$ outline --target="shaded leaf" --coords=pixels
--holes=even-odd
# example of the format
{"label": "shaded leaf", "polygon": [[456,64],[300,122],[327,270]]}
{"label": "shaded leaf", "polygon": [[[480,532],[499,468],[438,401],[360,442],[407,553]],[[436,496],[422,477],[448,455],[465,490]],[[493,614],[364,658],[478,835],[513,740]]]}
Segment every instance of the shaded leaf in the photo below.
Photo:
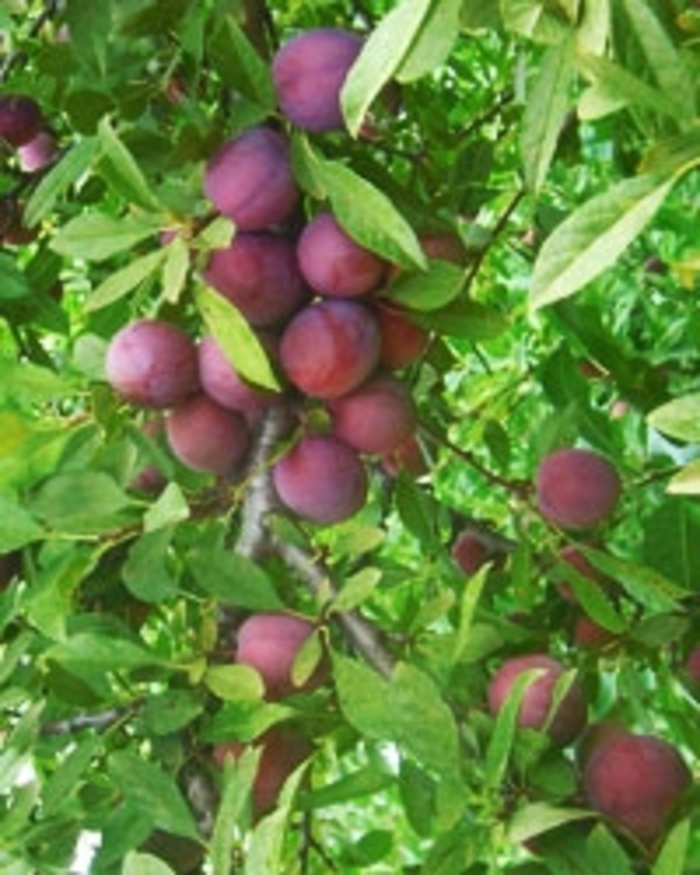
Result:
{"label": "shaded leaf", "polygon": [[100,150],[97,166],[99,172],[114,191],[130,204],[137,205],[150,212],[160,212],[163,208],[143,174],[133,156],[113,128],[108,118],[104,117],[99,124],[98,131]]}

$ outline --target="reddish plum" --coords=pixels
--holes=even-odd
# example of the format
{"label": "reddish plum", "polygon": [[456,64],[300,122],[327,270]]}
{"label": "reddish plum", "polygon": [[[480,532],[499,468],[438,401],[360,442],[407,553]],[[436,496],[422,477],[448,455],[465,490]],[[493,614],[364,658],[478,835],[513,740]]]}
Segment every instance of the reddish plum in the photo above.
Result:
{"label": "reddish plum", "polygon": [[328,300],[305,307],[295,315],[283,333],[280,346],[280,357],[282,368],[292,384],[309,396],[327,399],[343,395],[360,385],[372,372],[378,363],[380,351],[380,338],[376,320],[368,308],[358,302],[339,300]]}
{"label": "reddish plum", "polygon": [[610,462],[592,451],[574,448],[569,448],[553,452],[543,459],[538,468],[536,479],[537,498],[540,511],[549,521],[566,529],[577,530],[591,528],[612,514],[620,496],[621,486],[619,475]]}
{"label": "reddish plum", "polygon": [[317,215],[304,229],[298,242],[298,258],[301,272],[311,287],[324,296],[335,297],[352,297],[364,295],[377,287],[381,282],[386,270],[386,263],[378,256],[355,241],[341,226],[332,214],[325,212]]}
{"label": "reddish plum", "polygon": [[489,707],[493,716],[498,714],[517,680],[523,673],[532,669],[541,669],[544,673],[530,685],[521,703],[518,718],[518,726],[538,729],[547,728],[547,732],[556,744],[563,746],[572,741],[584,728],[587,708],[583,689],[578,679],[573,681],[554,712],[550,714],[555,696],[555,686],[566,670],[563,665],[553,658],[544,654],[531,654],[508,659],[501,666],[490,682],[488,690]]}
{"label": "reddish plum", "polygon": [[133,322],[121,329],[112,339],[107,350],[105,365],[107,379],[120,396],[135,405],[152,408],[167,408],[181,403],[199,388],[196,348],[188,335],[177,327],[161,321],[144,319]]}
{"label": "reddish plum", "polygon": [[273,469],[273,480],[276,491],[283,504],[303,518],[322,524],[333,524],[353,516],[364,504],[367,492],[367,476],[363,465],[355,451],[332,436],[319,436],[311,435],[303,438],[277,462]]}
{"label": "reddish plum", "polygon": [[382,375],[369,380],[353,391],[331,400],[328,405],[332,418],[332,433],[346,444],[363,453],[378,455],[384,455],[393,451],[413,434],[416,424],[415,410],[411,394],[406,384],[392,376]]}
{"label": "reddish plum", "polygon": [[40,132],[42,125],[42,115],[40,107],[31,97],[21,94],[8,94],[0,96],[0,139],[5,141],[12,147],[21,147],[28,143]]}
{"label": "reddish plum", "polygon": [[465,529],[459,533],[452,546],[451,554],[455,562],[464,574],[470,576],[474,574],[489,560],[491,553],[488,546],[480,536],[472,529]]}
{"label": "reddish plum", "polygon": [[291,171],[287,142],[279,133],[264,127],[253,127],[224,144],[210,159],[205,169],[204,188],[207,197],[222,214],[232,219],[239,231],[257,231],[284,221],[290,216],[296,205],[299,193]]}
{"label": "reddish plum", "polygon": [[174,455],[186,466],[197,471],[222,475],[230,474],[244,459],[250,440],[248,428],[242,416],[217,404],[205,395],[197,395],[171,411],[166,421],[166,428],[169,445]]}
{"label": "reddish plum", "polygon": [[227,248],[214,250],[210,255],[204,274],[205,280],[231,302],[254,327],[269,327],[287,319],[310,297],[298,267],[294,243],[270,233],[252,234],[238,234]]}
{"label": "reddish plum", "polygon": [[392,307],[381,304],[375,310],[381,338],[381,361],[388,367],[392,369],[401,369],[416,361],[423,353],[428,343],[429,335],[426,330],[410,321],[404,313]]}
{"label": "reddish plum", "polygon": [[293,38],[283,45],[273,59],[272,72],[278,104],[285,115],[293,122],[304,129],[315,132],[323,132],[343,127],[344,122],[340,102],[340,93],[347,74],[362,48],[361,38],[347,31],[331,28],[319,28],[308,31]]}
{"label": "reddish plum", "polygon": [[50,132],[42,130],[34,138],[24,145],[18,148],[18,159],[20,167],[25,173],[34,173],[44,169],[53,162],[57,154],[56,141]]}

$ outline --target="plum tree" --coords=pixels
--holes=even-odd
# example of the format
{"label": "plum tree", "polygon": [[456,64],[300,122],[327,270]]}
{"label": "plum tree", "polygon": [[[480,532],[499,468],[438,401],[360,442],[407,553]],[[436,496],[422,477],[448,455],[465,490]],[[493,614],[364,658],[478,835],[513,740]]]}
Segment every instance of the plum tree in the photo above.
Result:
{"label": "plum tree", "polygon": [[0,138],[14,148],[23,146],[39,134],[43,121],[41,108],[33,98],[24,94],[6,94],[0,96]]}
{"label": "plum tree", "polygon": [[121,397],[134,405],[150,408],[168,408],[181,403],[198,390],[199,384],[196,349],[189,336],[182,330],[161,320],[143,319],[128,324],[114,335],[107,348],[105,366],[107,380]]}
{"label": "plum tree", "polygon": [[414,433],[416,422],[415,408],[410,391],[405,383],[390,375],[381,375],[372,378],[353,391],[329,401],[327,405],[332,417],[332,433],[346,444],[363,453],[385,456],[395,450]]}
{"label": "plum tree", "polygon": [[664,740],[654,736],[624,733],[613,736],[602,742],[588,758],[583,771],[583,787],[588,804],[645,845],[652,846],[662,837],[668,825],[671,815],[692,782],[691,773],[676,748]]}
{"label": "plum tree", "polygon": [[249,447],[250,435],[244,419],[240,414],[222,407],[204,394],[193,397],[171,410],[166,419],[166,432],[169,445],[174,455],[186,466],[197,471],[222,475],[230,474],[242,462]]}
{"label": "plum tree", "polygon": [[231,302],[254,327],[273,326],[285,320],[311,297],[298,268],[294,243],[282,237],[269,233],[243,233],[237,235],[226,249],[215,249],[210,256],[203,274],[205,280]]}
{"label": "plum tree", "polygon": [[583,730],[586,720],[587,706],[583,688],[577,678],[572,681],[563,697],[553,710],[556,686],[567,670],[560,662],[546,654],[528,654],[507,659],[499,668],[488,685],[488,700],[491,713],[496,716],[500,711],[519,677],[525,672],[536,668],[543,672],[528,688],[520,705],[518,716],[518,726],[545,730],[556,744],[563,746],[571,742]]}
{"label": "plum tree", "polygon": [[276,492],[283,504],[298,515],[311,521],[322,524],[337,523],[354,515],[365,503],[368,485],[365,469],[356,452],[341,441],[331,436],[309,435],[297,442],[273,467],[273,481]]}
{"label": "plum tree", "polygon": [[[276,725],[252,742],[253,747],[261,747],[261,753],[252,789],[252,813],[255,820],[272,810],[276,804],[285,781],[312,754],[313,749],[308,739],[292,726]],[[227,757],[231,757],[235,760],[241,757],[248,746],[238,740],[216,744],[211,754],[216,764],[222,767]]]}
{"label": "plum tree", "polygon": [[280,394],[255,387],[245,381],[230,362],[213,337],[208,335],[201,340],[198,346],[199,377],[202,389],[210,398],[225,408],[241,413],[250,425],[254,425],[259,419],[263,412],[280,401]]}
{"label": "plum tree", "polygon": [[263,613],[252,615],[241,624],[237,633],[236,662],[254,668],[261,676],[264,683],[266,699],[276,701],[296,692],[309,692],[324,683],[327,678],[327,667],[321,662],[304,684],[298,685],[293,680],[294,662],[302,646],[316,630],[315,624],[299,616],[283,613]]}
{"label": "plum tree", "polygon": [[473,575],[489,560],[491,553],[489,547],[473,528],[469,528],[460,532],[452,545],[451,554],[455,562],[465,575]]}
{"label": "plum tree", "polygon": [[322,295],[332,297],[351,297],[362,296],[375,289],[381,282],[386,270],[386,262],[378,256],[355,241],[342,227],[332,213],[322,212],[304,227],[298,243],[298,258],[301,271],[308,284]]}
{"label": "plum tree", "polygon": [[204,190],[211,203],[224,215],[233,220],[239,231],[257,231],[282,222],[289,218],[298,201],[299,193],[291,171],[287,143],[283,136],[270,128],[254,127],[246,130],[233,139],[225,142],[209,160],[205,169]]}
{"label": "plum tree", "polygon": [[565,529],[580,530],[591,528],[610,516],[615,508],[621,493],[620,477],[612,464],[599,455],[589,450],[574,448],[568,448],[549,453],[541,462],[536,473],[536,485],[538,505],[541,513],[547,520]]}
{"label": "plum tree", "polygon": [[361,303],[341,300],[327,300],[302,308],[288,324],[282,335],[280,346],[280,362],[284,372],[292,384],[309,396],[328,399],[343,395],[360,385],[374,370],[379,360],[380,350],[380,338],[376,320],[370,310]]}
{"label": "plum tree", "polygon": [[425,350],[429,341],[429,333],[423,328],[411,322],[405,313],[394,307],[380,302],[376,307],[375,312],[378,323],[381,341],[381,362],[391,369],[401,369],[418,360]]}
{"label": "plum tree", "polygon": [[340,92],[350,68],[358,56],[363,44],[360,37],[345,30],[334,28],[316,28],[305,32],[291,39],[282,46],[273,58],[272,73],[278,104],[285,115],[298,126],[313,132],[325,132],[343,127],[343,117],[340,102]]}

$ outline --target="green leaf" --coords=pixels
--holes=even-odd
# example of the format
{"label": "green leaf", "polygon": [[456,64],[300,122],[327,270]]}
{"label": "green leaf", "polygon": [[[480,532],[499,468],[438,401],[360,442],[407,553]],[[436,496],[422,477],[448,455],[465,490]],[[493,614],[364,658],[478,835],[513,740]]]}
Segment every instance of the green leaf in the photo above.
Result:
{"label": "green leaf", "polygon": [[693,75],[681,55],[649,6],[639,0],[622,0],[625,11],[644,53],[647,62],[664,94],[665,100],[674,107],[677,120],[683,127],[691,124],[697,113]]}
{"label": "green leaf", "polygon": [[279,383],[271,367],[267,354],[248,322],[233,305],[217,292],[205,286],[200,286],[196,289],[195,298],[197,306],[210,334],[214,337],[218,345],[235,368],[245,379],[258,386],[273,390],[279,389]]}
{"label": "green leaf", "polygon": [[224,763],[222,792],[211,842],[209,859],[212,867],[212,875],[230,875],[232,852],[236,836],[236,827],[247,806],[254,780],[258,770],[261,748],[249,747],[235,761],[228,756]]}
{"label": "green leaf", "polygon": [[431,8],[431,0],[402,0],[380,21],[367,40],[358,58],[347,76],[341,92],[341,105],[348,129],[353,136],[357,136],[371,103],[402,64],[428,16]]}
{"label": "green leaf", "polygon": [[114,130],[108,118],[104,117],[98,127],[100,150],[97,166],[98,172],[116,193],[130,204],[142,207],[145,211],[160,213],[164,208],[155,195],[133,156]]}
{"label": "green leaf", "polygon": [[348,234],[360,244],[393,263],[409,269],[425,269],[428,265],[425,256],[413,230],[388,197],[372,184],[338,161],[324,161],[319,164],[318,173],[319,180],[329,199],[335,217]]}
{"label": "green leaf", "polygon": [[45,534],[45,530],[29,511],[21,505],[10,495],[0,494],[0,518],[2,522],[0,529],[0,555],[7,553],[20,548],[39,539]]}
{"label": "green leaf", "polygon": [[112,274],[98,286],[86,302],[86,309],[91,312],[109,305],[122,298],[147,279],[153,276],[161,267],[167,256],[167,250],[164,248],[140,257],[132,261],[123,268]]}
{"label": "green leaf", "polygon": [[579,55],[576,62],[584,75],[593,80],[594,84],[584,92],[578,103],[578,114],[584,121],[600,118],[615,112],[627,106],[646,108],[656,115],[667,116],[674,116],[675,111],[662,92],[637,77],[605,56]]}
{"label": "green leaf", "polygon": [[127,750],[123,750],[111,754],[107,762],[108,773],[127,801],[140,810],[146,819],[160,829],[198,841],[199,835],[191,813],[172,776],[166,773],[158,766]]}
{"label": "green leaf", "polygon": [[249,99],[260,106],[265,113],[273,112],[276,102],[269,64],[262,59],[232,15],[225,15],[222,20],[220,26],[214,34],[208,47],[211,61],[220,73],[224,82]]}
{"label": "green leaf", "polygon": [[121,875],[175,875],[174,870],[159,858],[149,854],[132,851],[127,854],[125,859]]}
{"label": "green leaf", "polygon": [[185,287],[190,265],[189,249],[186,243],[181,237],[177,237],[165,247],[166,254],[163,266],[163,296],[168,303],[177,304]]}
{"label": "green leaf", "polygon": [[208,668],[204,678],[205,686],[218,698],[228,701],[257,701],[263,698],[265,689],[263,681],[259,673],[248,665],[217,665]]}
{"label": "green leaf", "polygon": [[525,805],[517,810],[511,818],[507,828],[509,839],[516,844],[520,844],[543,833],[562,825],[584,819],[590,819],[590,811],[582,809],[568,808],[559,808],[547,802],[533,802]]}
{"label": "green leaf", "polygon": [[344,581],[339,591],[332,601],[329,607],[329,612],[341,612],[355,609],[365,601],[375,590],[382,578],[382,570],[372,567],[366,567]]}
{"label": "green leaf", "polygon": [[195,693],[189,690],[174,689],[158,694],[150,695],[146,701],[142,716],[146,727],[152,733],[156,735],[170,735],[179,731],[196,719],[204,710],[203,704]]}
{"label": "green leaf", "polygon": [[458,296],[464,284],[464,271],[455,265],[442,260],[430,260],[427,271],[402,275],[392,284],[387,293],[389,299],[411,310],[424,311],[438,310],[451,302]]}
{"label": "green leaf", "polygon": [[26,205],[24,216],[27,226],[32,227],[51,212],[57,201],[63,194],[87,172],[98,149],[98,142],[96,138],[86,138],[75,144],[49,171],[41,180],[32,193]]}
{"label": "green leaf", "polygon": [[102,740],[97,734],[76,740],[74,748],[50,776],[44,788],[43,795],[43,802],[45,814],[50,817],[55,814],[59,814],[61,809],[71,797],[76,795],[85,782],[81,779],[102,746]]}
{"label": "green leaf", "polygon": [[683,875],[687,870],[686,865],[691,833],[691,822],[686,818],[675,825],[665,840],[651,870],[651,875]]}
{"label": "green leaf", "polygon": [[0,253],[0,302],[17,300],[31,296],[31,288],[24,273],[16,263],[16,259],[4,253]]}
{"label": "green leaf", "polygon": [[428,312],[415,312],[411,314],[411,321],[429,330],[433,330],[442,335],[478,342],[495,339],[507,331],[510,326],[508,320],[494,309],[460,295],[457,300],[440,309]]}
{"label": "green leaf", "polygon": [[414,81],[436,69],[446,60],[459,34],[462,0],[440,0],[437,3],[433,2],[412,46],[396,72],[397,82],[406,83]]}
{"label": "green leaf", "polygon": [[298,802],[297,809],[303,811],[311,811],[336,805],[368,796],[373,796],[385,790],[395,783],[395,778],[390,772],[377,768],[376,763],[341,777],[332,783],[326,784],[304,794]]}
{"label": "green leaf", "polygon": [[223,602],[253,611],[273,611],[283,609],[284,605],[265,572],[250,560],[225,549],[208,547],[204,549],[194,549],[187,555],[187,564],[200,587]]}
{"label": "green leaf", "polygon": [[59,375],[57,372],[25,360],[19,361],[4,359],[0,359],[0,372],[2,376],[0,383],[0,398],[10,400],[24,404],[32,404],[54,400],[58,400],[68,394],[72,388],[67,376]]}
{"label": "green leaf", "polygon": [[530,295],[530,306],[537,309],[574,294],[614,263],[619,256],[640,233],[657,211],[673,186],[674,179],[661,181],[649,175],[625,180],[584,204],[555,229],[543,246],[535,265]]}
{"label": "green leaf", "polygon": [[377,740],[381,739],[388,740],[393,737],[395,723],[388,707],[388,682],[364,664],[337,654],[333,654],[333,673],[339,705],[346,719],[360,733],[371,739]]}
{"label": "green leaf", "polygon": [[524,36],[544,43],[555,44],[567,38],[571,31],[570,26],[559,15],[555,15],[550,11],[552,4],[543,0],[500,0],[501,13],[506,27]]}
{"label": "green leaf", "polygon": [[692,443],[700,443],[700,393],[693,393],[673,400],[651,411],[647,416],[647,421],[650,426],[671,437]]}
{"label": "green leaf", "polygon": [[161,528],[152,532],[147,532],[134,541],[130,548],[122,570],[122,577],[128,590],[139,600],[150,604],[159,602],[175,596],[178,592],[177,582],[173,576],[168,560],[173,533],[172,528]]}
{"label": "green leaf", "polygon": [[113,633],[105,635],[89,632],[83,632],[75,635],[49,648],[45,654],[45,658],[59,663],[69,670],[73,667],[88,668],[96,673],[115,671],[127,671],[150,666],[168,667],[169,663],[154,653],[126,639],[117,638]]}
{"label": "green leaf", "polygon": [[536,193],[541,189],[555,154],[562,128],[570,102],[570,90],[573,79],[572,42],[568,40],[549,49],[540,63],[535,81],[528,95],[521,131],[520,144],[524,162],[525,180],[530,190]]}
{"label": "green leaf", "polygon": [[700,507],[691,500],[679,499],[661,504],[645,519],[643,534],[643,563],[653,568],[682,587],[688,590],[697,590],[699,584],[696,569],[700,567]]}
{"label": "green leaf", "polygon": [[121,512],[132,506],[132,500],[107,474],[77,470],[55,475],[44,482],[27,502],[29,510],[49,527],[59,532],[86,534],[108,530],[118,524]]}
{"label": "green leaf", "polygon": [[174,482],[170,482],[144,515],[143,524],[145,532],[154,532],[162,528],[174,525],[190,518],[190,509],[186,498],[178,484]]}
{"label": "green leaf", "polygon": [[586,849],[591,858],[595,860],[600,873],[615,873],[615,875],[633,875],[632,865],[624,849],[604,826],[599,825],[591,833],[586,842]]}
{"label": "green leaf", "polygon": [[395,483],[395,499],[398,512],[404,525],[425,547],[434,547],[436,542],[436,507],[433,498],[417,484],[412,476],[405,472],[401,472]]}
{"label": "green leaf", "polygon": [[465,585],[460,604],[460,612],[458,629],[451,658],[452,664],[457,664],[462,658],[469,645],[477,606],[489,574],[490,566],[486,565],[479,570]]}
{"label": "green leaf", "polygon": [[670,494],[679,495],[696,495],[700,494],[700,460],[694,460],[684,467],[681,471],[674,475],[668,486],[667,490]]}
{"label": "green leaf", "polygon": [[106,70],[106,61],[109,38],[113,33],[112,10],[111,0],[102,0],[98,3],[85,3],[81,0],[68,0],[65,13],[70,32],[70,41],[75,50],[75,57],[88,67],[94,76],[95,72],[100,78],[104,77]]}
{"label": "green leaf", "polygon": [[625,620],[616,610],[610,598],[605,591],[602,585],[579,573],[571,563],[559,562],[557,566],[557,571],[561,578],[567,581],[571,586],[578,600],[588,616],[595,622],[604,628],[615,634],[624,634],[627,628],[627,624]]}
{"label": "green leaf", "polygon": [[64,256],[97,261],[104,260],[115,254],[126,251],[153,234],[157,226],[151,223],[129,216],[115,217],[99,213],[87,213],[76,217],[59,230],[51,244],[52,249]]}
{"label": "green leaf", "polygon": [[682,589],[654,570],[616,557],[607,552],[603,553],[580,545],[580,550],[594,566],[617,581],[633,599],[654,612],[662,613],[677,610],[679,606],[678,602],[689,595],[688,591]]}

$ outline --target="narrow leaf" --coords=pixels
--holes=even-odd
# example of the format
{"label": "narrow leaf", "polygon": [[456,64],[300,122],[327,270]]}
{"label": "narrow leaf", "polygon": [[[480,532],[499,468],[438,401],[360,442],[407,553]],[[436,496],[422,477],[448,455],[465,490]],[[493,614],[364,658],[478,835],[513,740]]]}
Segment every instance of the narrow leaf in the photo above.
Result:
{"label": "narrow leaf", "polygon": [[573,76],[572,57],[572,43],[568,40],[549,49],[540,63],[537,78],[528,98],[524,115],[520,142],[525,166],[525,177],[528,187],[534,192],[539,191],[545,179],[556,150],[560,134],[569,104],[569,92]]}
{"label": "narrow leaf", "polygon": [[654,864],[651,875],[683,875],[687,871],[686,867],[688,848],[691,836],[690,829],[690,822],[687,818],[677,824],[670,833],[662,845],[661,850]]}
{"label": "narrow leaf", "polygon": [[98,148],[98,142],[96,138],[88,138],[79,142],[68,151],[54,167],[42,179],[32,193],[27,203],[24,215],[27,226],[32,227],[50,213],[58,199],[67,191],[70,186],[79,181],[89,168]]}
{"label": "narrow leaf", "polygon": [[604,193],[587,202],[555,229],[543,246],[535,265],[530,296],[531,307],[537,309],[574,294],[614,263],[619,256],[638,235],[655,214],[673,186],[674,179],[662,181],[650,176],[641,176],[623,181]]}
{"label": "narrow leaf", "polygon": [[693,443],[700,443],[700,393],[693,393],[673,400],[651,411],[647,416],[647,424],[672,438]]}
{"label": "narrow leaf", "polygon": [[196,303],[210,333],[235,368],[244,378],[261,387],[274,390],[280,388],[279,383],[271,367],[267,354],[247,321],[234,306],[218,293],[206,286],[202,285],[196,289]]}
{"label": "narrow leaf", "polygon": [[141,241],[154,233],[154,225],[131,217],[115,217],[99,213],[87,213],[74,218],[57,233],[51,244],[52,249],[62,255],[75,258],[98,261],[106,259],[113,255],[130,249]]}
{"label": "narrow leaf", "polygon": [[447,58],[459,34],[462,0],[439,0],[441,2],[433,3],[413,44],[396,73],[397,81],[405,83],[414,81],[438,68]]}
{"label": "narrow leaf", "polygon": [[464,284],[464,272],[457,266],[442,260],[430,260],[427,271],[401,275],[391,286],[387,295],[389,299],[411,310],[432,311],[446,306],[458,296]]}
{"label": "narrow leaf", "polygon": [[131,204],[137,205],[150,212],[158,212],[162,210],[162,206],[145,178],[133,156],[114,130],[108,118],[104,117],[99,125],[98,130],[100,146],[100,154],[98,162],[98,171],[119,196],[123,197]]}
{"label": "narrow leaf", "polygon": [[87,310],[94,311],[109,305],[122,298],[159,270],[165,259],[167,250],[163,248],[152,252],[137,259],[114,273],[101,283],[86,302]]}
{"label": "narrow leaf", "polygon": [[402,63],[428,15],[431,7],[431,0],[401,0],[380,22],[371,34],[346,79],[341,94],[341,104],[348,129],[353,136],[357,135],[371,103]]}

